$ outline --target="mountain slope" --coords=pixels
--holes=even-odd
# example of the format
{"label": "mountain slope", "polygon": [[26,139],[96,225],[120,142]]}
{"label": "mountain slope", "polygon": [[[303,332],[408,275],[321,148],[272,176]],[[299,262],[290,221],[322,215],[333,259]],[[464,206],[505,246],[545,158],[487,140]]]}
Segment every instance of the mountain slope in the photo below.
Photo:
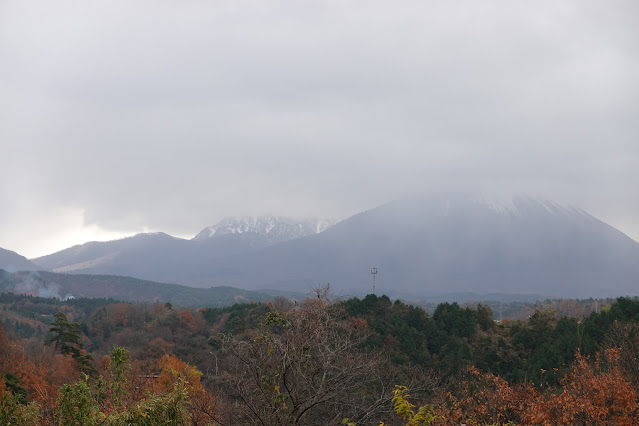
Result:
{"label": "mountain slope", "polygon": [[12,251],[0,248],[0,269],[13,272],[14,271],[24,271],[37,270],[38,268],[34,263],[29,261],[26,257],[20,255]]}
{"label": "mountain slope", "polygon": [[612,296],[636,293],[639,280],[639,244],[615,229],[581,210],[549,202],[520,197],[498,202],[475,196],[432,197],[394,202],[352,217],[315,236],[283,243],[254,253],[229,259],[217,259],[200,271],[202,277],[216,277],[219,282],[251,288],[268,287],[289,288],[306,287],[328,282],[339,288],[362,292],[371,290],[370,268],[375,265],[379,271],[377,282],[378,292],[400,292],[418,295],[459,291],[515,293],[538,293],[549,296],[568,297]]}
{"label": "mountain slope", "polygon": [[[176,239],[165,234],[143,235],[107,243],[91,243],[35,260],[38,264],[59,271],[78,273],[127,275],[143,279],[202,287],[227,285],[249,289],[274,288],[306,292],[314,287],[328,283],[341,294],[370,292],[372,288],[371,267],[378,267],[377,292],[423,298],[431,295],[454,292],[539,294],[556,297],[594,297],[636,294],[639,282],[639,243],[580,209],[525,197],[498,199],[474,195],[447,195],[396,201],[354,216],[320,232],[282,242],[268,232],[278,228],[268,221],[230,220],[204,230],[193,240]],[[283,222],[282,229],[292,229]]]}
{"label": "mountain slope", "polygon": [[[261,217],[257,218],[227,218],[215,225],[204,229],[192,240],[179,239],[163,233],[139,234],[132,237],[106,242],[92,242],[72,247],[53,254],[33,259],[40,268],[62,273],[81,273],[129,276],[154,281],[173,283],[189,283],[196,277],[201,277],[198,271],[216,259],[247,253],[292,239],[315,234],[327,228],[332,222],[327,220],[311,219],[300,221],[278,217]],[[199,282],[207,287],[215,281],[207,277]]]}
{"label": "mountain slope", "polygon": [[121,275],[159,281],[174,282],[173,271],[180,268],[182,264],[181,257],[189,257],[191,247],[188,240],[179,239],[163,233],[139,234],[132,237],[106,242],[92,242],[72,247],[50,255],[34,259],[32,261],[42,268],[62,273],[84,273]]}

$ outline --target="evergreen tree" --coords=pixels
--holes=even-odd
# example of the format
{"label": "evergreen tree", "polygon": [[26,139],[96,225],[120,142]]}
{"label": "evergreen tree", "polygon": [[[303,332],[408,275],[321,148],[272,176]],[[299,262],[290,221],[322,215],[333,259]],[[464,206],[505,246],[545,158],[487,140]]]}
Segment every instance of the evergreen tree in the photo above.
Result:
{"label": "evergreen tree", "polygon": [[83,350],[83,343],[81,339],[80,328],[79,323],[70,322],[62,311],[55,314],[55,318],[49,331],[53,334],[44,341],[47,344],[55,343],[55,348],[59,350],[64,355],[71,355],[76,361],[80,370],[86,374],[95,375],[96,371],[92,364],[93,358],[90,354]]}

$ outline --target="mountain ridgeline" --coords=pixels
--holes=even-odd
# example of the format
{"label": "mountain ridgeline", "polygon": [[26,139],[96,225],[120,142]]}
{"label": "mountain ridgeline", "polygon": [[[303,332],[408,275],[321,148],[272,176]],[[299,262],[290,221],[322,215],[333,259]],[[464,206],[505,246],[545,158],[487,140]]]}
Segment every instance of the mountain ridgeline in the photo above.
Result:
{"label": "mountain ridgeline", "polygon": [[20,271],[24,271],[37,270],[38,266],[31,262],[26,258],[12,251],[0,248],[0,268],[11,272]]}
{"label": "mountain ridgeline", "polygon": [[257,217],[225,218],[216,225],[205,228],[191,240],[176,238],[164,233],[138,234],[129,238],[104,242],[92,242],[72,247],[50,255],[34,259],[35,263],[44,269],[62,273],[71,273],[117,275],[129,276],[147,280],[171,283],[191,284],[197,280],[205,286],[217,285],[215,279],[202,278],[199,272],[203,266],[218,258],[246,254],[278,243],[311,235],[322,231],[333,223],[332,221],[311,219],[297,221],[285,217]]}
{"label": "mountain ridgeline", "polygon": [[42,271],[21,271],[12,273],[0,269],[0,293],[22,294],[37,297],[56,298],[63,301],[81,298],[97,298],[104,299],[111,298],[128,302],[152,302],[163,303],[170,302],[183,307],[226,306],[238,303],[261,302],[270,300],[278,296],[289,297],[300,300],[306,296],[300,293],[277,291],[251,291],[225,286],[205,288],[196,288],[172,284],[161,283],[124,276],[76,274],[64,274]]}
{"label": "mountain ridgeline", "polygon": [[142,234],[126,239],[100,243],[89,243],[33,260],[41,268],[68,273],[125,275],[142,279],[201,287],[226,285],[254,290],[268,288],[305,292],[318,285],[328,283],[343,294],[364,294],[371,291],[370,267],[378,267],[377,289],[395,296],[418,297],[454,292],[539,294],[550,297],[596,297],[634,295],[639,281],[639,243],[580,209],[526,197],[515,197],[501,201],[475,196],[432,196],[393,202],[356,215],[332,226],[324,220],[307,223],[271,218],[260,220],[230,219],[203,230],[192,240],[177,239],[166,234]]}

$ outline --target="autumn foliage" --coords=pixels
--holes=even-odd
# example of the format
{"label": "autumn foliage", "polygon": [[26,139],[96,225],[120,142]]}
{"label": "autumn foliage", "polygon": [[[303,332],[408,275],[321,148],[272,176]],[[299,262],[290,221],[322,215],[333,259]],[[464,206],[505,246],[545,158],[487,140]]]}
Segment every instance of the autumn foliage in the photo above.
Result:
{"label": "autumn foliage", "polygon": [[[55,394],[55,384],[46,378],[53,378],[57,375],[67,375],[69,372],[70,361],[67,357],[55,356],[52,354],[37,365],[26,356],[24,349],[19,343],[9,340],[4,333],[0,327],[0,372],[13,374],[17,378],[20,385],[26,392],[26,398],[31,401],[44,402],[49,401]],[[59,367],[61,370],[52,370],[54,366]],[[56,365],[51,365],[52,361]]]}
{"label": "autumn foliage", "polygon": [[[471,366],[467,371],[467,378],[463,381],[457,394],[448,393],[444,402],[434,409],[427,406],[422,407],[420,412],[432,412],[429,422],[418,424],[453,424],[496,425],[509,424],[544,425],[635,425],[639,423],[639,405],[637,392],[622,375],[619,364],[619,350],[613,348],[598,354],[592,359],[577,352],[572,370],[561,380],[561,387],[540,389],[529,383],[511,385],[506,381],[490,373],[483,373]],[[412,419],[417,415],[413,410],[414,406],[405,399],[407,389],[401,389],[394,399],[396,412],[406,419]]]}
{"label": "autumn foliage", "polygon": [[619,350],[612,348],[607,350],[602,354],[597,354],[593,360],[578,353],[576,357],[574,367],[562,380],[562,390],[557,393],[550,392],[539,396],[531,407],[531,413],[523,419],[527,422],[541,424],[578,424],[635,425],[639,422],[637,416],[639,408],[637,392],[621,373],[619,362],[620,355]]}
{"label": "autumn foliage", "polygon": [[[71,355],[54,354],[51,349],[43,364],[37,364],[27,356],[20,344],[8,339],[0,327],[0,424],[22,425],[51,424],[61,425],[74,424],[90,425],[159,424],[212,424],[213,400],[200,383],[200,372],[194,367],[182,361],[174,355],[166,355],[157,361],[157,375],[152,371],[144,373],[137,369],[131,369],[131,362],[128,352],[123,348],[115,347],[109,355],[102,358],[100,376],[94,380],[80,373]],[[146,419],[140,424],[139,419]]]}
{"label": "autumn foliage", "polygon": [[[443,303],[432,316],[420,308],[374,295],[342,302],[329,301],[326,294],[318,293],[315,297],[293,304],[283,298],[271,304],[240,305],[224,308],[185,309],[166,303],[145,304],[85,302],[88,308],[81,310],[79,301],[69,301],[58,310],[14,297],[0,311],[11,315],[6,334],[0,326],[0,425],[10,425],[233,424],[328,424],[449,425],[639,425],[639,300],[623,299],[586,319],[559,317],[551,311],[536,310],[526,321],[496,323],[489,307]],[[18,316],[19,312],[29,314],[33,330],[48,328],[35,334],[19,336]]]}

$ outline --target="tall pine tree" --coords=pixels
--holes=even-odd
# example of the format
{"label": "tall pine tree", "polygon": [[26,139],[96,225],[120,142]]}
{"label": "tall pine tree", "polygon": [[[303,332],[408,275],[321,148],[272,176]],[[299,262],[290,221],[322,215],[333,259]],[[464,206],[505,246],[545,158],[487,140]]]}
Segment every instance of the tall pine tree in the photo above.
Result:
{"label": "tall pine tree", "polygon": [[83,350],[83,343],[81,339],[80,324],[68,320],[63,312],[59,312],[54,315],[55,318],[49,331],[53,334],[45,340],[45,344],[55,343],[55,348],[59,350],[64,355],[70,355],[75,359],[78,364],[78,368],[85,374],[94,375],[96,371],[92,364],[93,358],[90,354]]}

